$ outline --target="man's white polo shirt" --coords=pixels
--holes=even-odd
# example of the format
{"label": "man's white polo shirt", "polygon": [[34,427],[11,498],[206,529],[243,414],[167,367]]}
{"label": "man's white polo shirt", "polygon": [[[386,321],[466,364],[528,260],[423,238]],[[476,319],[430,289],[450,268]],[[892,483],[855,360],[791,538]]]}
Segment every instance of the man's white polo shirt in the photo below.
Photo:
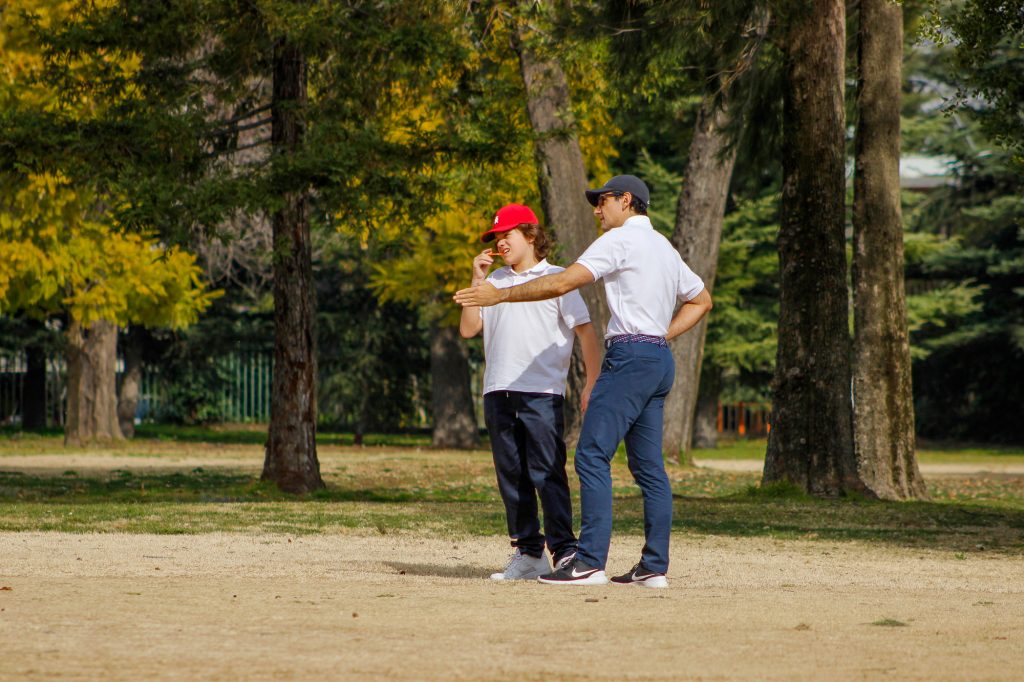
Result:
{"label": "man's white polo shirt", "polygon": [[664,337],[667,333],[677,300],[690,301],[705,289],[702,280],[685,264],[676,250],[666,238],[655,230],[647,216],[632,216],[620,227],[611,229],[594,241],[576,262],[588,269],[596,280],[603,278],[611,316],[605,338],[626,334],[641,334]]}
{"label": "man's white polo shirt", "polygon": [[[544,301],[504,303],[481,309],[486,364],[485,368],[483,393],[502,390],[563,395],[572,352],[575,327],[590,322],[589,313],[578,291],[574,290],[562,296]],[[562,267],[551,265],[544,259],[528,270],[516,274],[509,265],[490,274],[486,280],[498,288],[504,288],[525,283],[538,277],[563,271]]]}

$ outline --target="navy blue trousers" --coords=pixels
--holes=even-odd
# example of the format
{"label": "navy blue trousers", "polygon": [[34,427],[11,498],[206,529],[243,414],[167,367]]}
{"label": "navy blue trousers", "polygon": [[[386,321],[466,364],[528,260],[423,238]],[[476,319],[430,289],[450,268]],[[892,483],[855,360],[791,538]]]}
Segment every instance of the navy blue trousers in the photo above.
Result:
{"label": "navy blue trousers", "polygon": [[[499,489],[506,511],[508,531],[513,545],[526,554],[537,557],[542,556],[545,543],[555,559],[575,551],[577,541],[572,529],[572,508],[566,472],[566,449],[563,437],[564,431],[563,397],[559,395],[510,391],[494,391],[484,395],[485,420],[489,433]],[[538,514],[538,496],[544,519],[543,535]]]}
{"label": "navy blue trousers", "polygon": [[662,455],[662,433],[664,402],[674,380],[674,361],[669,348],[648,343],[615,343],[608,349],[585,415],[575,455],[575,466],[581,485],[581,524],[578,558],[588,565],[605,569],[612,530],[612,486],[610,464],[620,442],[625,441],[629,468],[643,495],[645,542],[641,557],[641,565],[649,571],[666,572],[669,558],[669,542],[672,520],[672,495]]}

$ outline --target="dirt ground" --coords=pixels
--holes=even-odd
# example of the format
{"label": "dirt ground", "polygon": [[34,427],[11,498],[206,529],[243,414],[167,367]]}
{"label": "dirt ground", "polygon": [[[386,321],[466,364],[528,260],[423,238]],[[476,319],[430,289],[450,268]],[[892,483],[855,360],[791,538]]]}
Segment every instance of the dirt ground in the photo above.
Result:
{"label": "dirt ground", "polygon": [[[925,551],[847,543],[675,536],[668,591],[625,587],[553,587],[530,583],[495,584],[485,577],[504,562],[503,538],[442,539],[402,535],[258,536],[225,534],[186,536],[32,533],[0,533],[0,679],[217,679],[472,680],[763,679],[767,680],[956,679],[1021,679],[1024,669],[1024,561],[1017,557]],[[616,537],[609,569],[628,570],[642,543],[640,537]]]}
{"label": "dirt ground", "polygon": [[[504,538],[434,538],[408,534],[369,535],[365,532],[311,536],[224,534],[177,536],[105,534],[0,533],[0,680],[80,679],[97,680],[180,679],[232,680],[293,679],[388,680],[793,680],[934,679],[1009,680],[1024,678],[1024,559],[982,551],[962,553],[850,542],[674,535],[668,591],[623,587],[553,587],[530,583],[495,584],[486,577],[503,565],[508,550]],[[108,454],[5,456],[2,466],[27,471],[189,468],[195,465],[249,469],[260,463],[229,447],[214,455],[112,457]],[[642,537],[616,536],[608,571],[626,571],[639,555]]]}

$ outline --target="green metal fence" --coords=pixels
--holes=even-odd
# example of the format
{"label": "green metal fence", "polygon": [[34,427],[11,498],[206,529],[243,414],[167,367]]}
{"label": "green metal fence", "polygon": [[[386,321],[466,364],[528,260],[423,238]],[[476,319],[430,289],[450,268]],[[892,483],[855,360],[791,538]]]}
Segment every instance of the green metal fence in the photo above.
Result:
{"label": "green metal fence", "polygon": [[[0,353],[0,424],[21,425],[25,377],[27,370],[27,361],[24,352]],[[59,353],[46,357],[46,404],[47,422],[49,426],[62,426],[64,422],[64,403],[66,388],[66,370],[64,358]]]}
{"label": "green metal fence", "polygon": [[[272,357],[265,353],[242,353],[230,354],[216,361],[218,373],[224,380],[219,400],[220,416],[225,422],[246,423],[269,423],[270,413],[272,374]],[[140,392],[138,418],[144,420],[158,419],[167,402],[167,380],[161,375],[160,368],[148,366],[144,368]]]}

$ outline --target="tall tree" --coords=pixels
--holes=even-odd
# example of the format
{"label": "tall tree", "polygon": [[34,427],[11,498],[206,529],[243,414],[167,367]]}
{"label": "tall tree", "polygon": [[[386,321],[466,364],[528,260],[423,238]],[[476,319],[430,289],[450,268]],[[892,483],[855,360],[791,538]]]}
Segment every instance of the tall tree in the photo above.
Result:
{"label": "tall tree", "polygon": [[468,348],[459,335],[456,328],[448,324],[436,324],[432,329],[430,348],[431,372],[431,402],[434,425],[432,433],[432,443],[434,447],[466,449],[477,447],[479,443],[478,430],[469,381]]}
{"label": "tall tree", "polygon": [[66,334],[67,344],[67,418],[65,430],[65,444],[78,446],[91,441],[106,441],[123,439],[116,409],[116,365],[117,327],[111,322],[103,319],[95,321],[90,327],[84,329],[78,320],[72,318]]}
{"label": "tall tree", "polygon": [[[536,30],[530,30],[529,16],[551,11],[551,2],[529,3],[536,11],[528,14],[520,8],[513,36],[525,90],[527,111],[534,136],[534,145],[541,201],[547,225],[553,229],[559,245],[559,255],[567,261],[575,261],[598,235],[592,208],[586,198],[587,175],[565,72],[549,47],[546,52]],[[583,421],[578,401],[571,397],[580,395],[587,378],[578,344],[574,349],[568,380],[568,393],[570,397],[566,404],[566,440],[570,448],[574,447]],[[599,338],[603,339],[608,316],[603,287],[595,282],[579,290],[589,310],[592,323]]]}
{"label": "tall tree", "polygon": [[48,175],[22,177],[9,173],[3,175],[4,184],[0,196],[0,312],[27,311],[40,315],[63,312],[68,320],[65,330],[68,371],[68,394],[66,443],[75,445],[94,440],[120,439],[122,435],[118,422],[115,378],[117,325],[133,323],[180,328],[191,324],[217,294],[204,291],[193,256],[133,233],[122,233],[104,214],[96,215],[97,200],[92,192],[71,186],[66,179]]}
{"label": "tall tree", "polygon": [[[747,97],[745,81],[741,80],[757,59],[766,34],[770,14],[756,3],[742,2],[720,4],[710,8],[683,2],[654,3],[642,0],[627,0],[608,4],[611,23],[620,29],[613,39],[613,59],[625,87],[649,101],[662,99],[675,102],[674,111],[693,109],[692,101],[699,101],[692,130],[672,130],[673,138],[689,143],[670,239],[689,266],[703,279],[709,291],[714,287],[724,214],[738,147],[737,141]],[[666,400],[662,445],[666,454],[685,463],[689,458],[707,326],[714,313],[671,343],[676,368],[673,389]],[[658,186],[657,197],[664,197],[666,188],[675,193],[679,189]],[[656,145],[661,141],[652,138],[643,144]]]}
{"label": "tall tree", "polygon": [[884,500],[926,497],[926,488],[918,467],[916,456],[909,334],[907,325],[899,167],[900,157],[900,125],[903,46],[903,7],[891,0],[863,0],[859,3],[857,116],[853,216],[854,359],[853,372],[855,450],[858,470],[867,489]]}
{"label": "tall tree", "polygon": [[125,438],[132,438],[135,434],[135,418],[142,388],[143,360],[144,347],[146,340],[145,329],[139,325],[131,325],[121,336],[121,344],[124,367],[120,386],[118,390],[117,407],[118,419],[121,431]]}
{"label": "tall tree", "polygon": [[26,362],[22,398],[22,428],[28,430],[43,430],[47,424],[46,366],[47,350],[44,341],[46,334],[45,323],[28,317],[25,322],[29,334],[25,348]]}
{"label": "tall tree", "polygon": [[0,102],[4,117],[4,160],[0,198],[0,310],[24,310],[40,315],[64,312],[68,376],[66,442],[72,444],[123,437],[117,419],[115,386],[116,326],[134,322],[181,327],[192,323],[212,298],[203,291],[192,256],[154,240],[150,234],[129,233],[112,209],[128,203],[126,196],[95,178],[93,166],[76,175],[65,151],[77,142],[69,128],[78,128],[78,141],[98,147],[89,127],[118,104],[98,96],[89,88],[64,87],[63,77],[121,81],[134,77],[139,65],[130,51],[109,52],[97,61],[71,58],[60,63],[66,71],[50,81],[56,59],[48,35],[54,31],[79,32],[84,24],[74,5],[49,0],[21,2],[0,15],[0,36],[9,65],[0,79]]}
{"label": "tall tree", "polygon": [[844,161],[845,110],[844,106],[845,6],[841,0],[815,0],[810,4],[791,3],[777,42],[785,57],[783,185],[778,243],[780,270],[780,299],[778,348],[773,386],[773,415],[763,476],[764,483],[788,481],[816,495],[832,496],[863,487],[858,480],[853,448],[847,278],[844,229],[845,166]]}
{"label": "tall tree", "polygon": [[[301,182],[281,188],[281,205],[273,214],[273,249],[275,332],[273,385],[271,401],[271,416],[262,479],[274,481],[284,491],[297,493],[309,492],[324,487],[316,451],[316,425],[317,411],[315,334],[313,328],[315,318],[311,258],[311,241],[309,219],[309,187]],[[273,63],[272,128],[273,162],[286,166],[301,152],[305,142],[307,91],[307,64],[301,46],[288,37],[280,37],[274,46]]]}
{"label": "tall tree", "polygon": [[[723,219],[729,184],[736,158],[736,145],[727,150],[728,138],[724,131],[728,118],[727,109],[715,105],[712,97],[706,96],[702,102],[689,152],[683,188],[678,201],[675,227],[671,240],[683,259],[703,280],[708,290],[713,290],[717,269]],[[690,455],[708,321],[706,315],[696,327],[672,341],[671,346],[676,369],[675,383],[665,403],[666,418],[663,429],[663,450],[671,456],[678,456],[681,463],[693,463]]]}

